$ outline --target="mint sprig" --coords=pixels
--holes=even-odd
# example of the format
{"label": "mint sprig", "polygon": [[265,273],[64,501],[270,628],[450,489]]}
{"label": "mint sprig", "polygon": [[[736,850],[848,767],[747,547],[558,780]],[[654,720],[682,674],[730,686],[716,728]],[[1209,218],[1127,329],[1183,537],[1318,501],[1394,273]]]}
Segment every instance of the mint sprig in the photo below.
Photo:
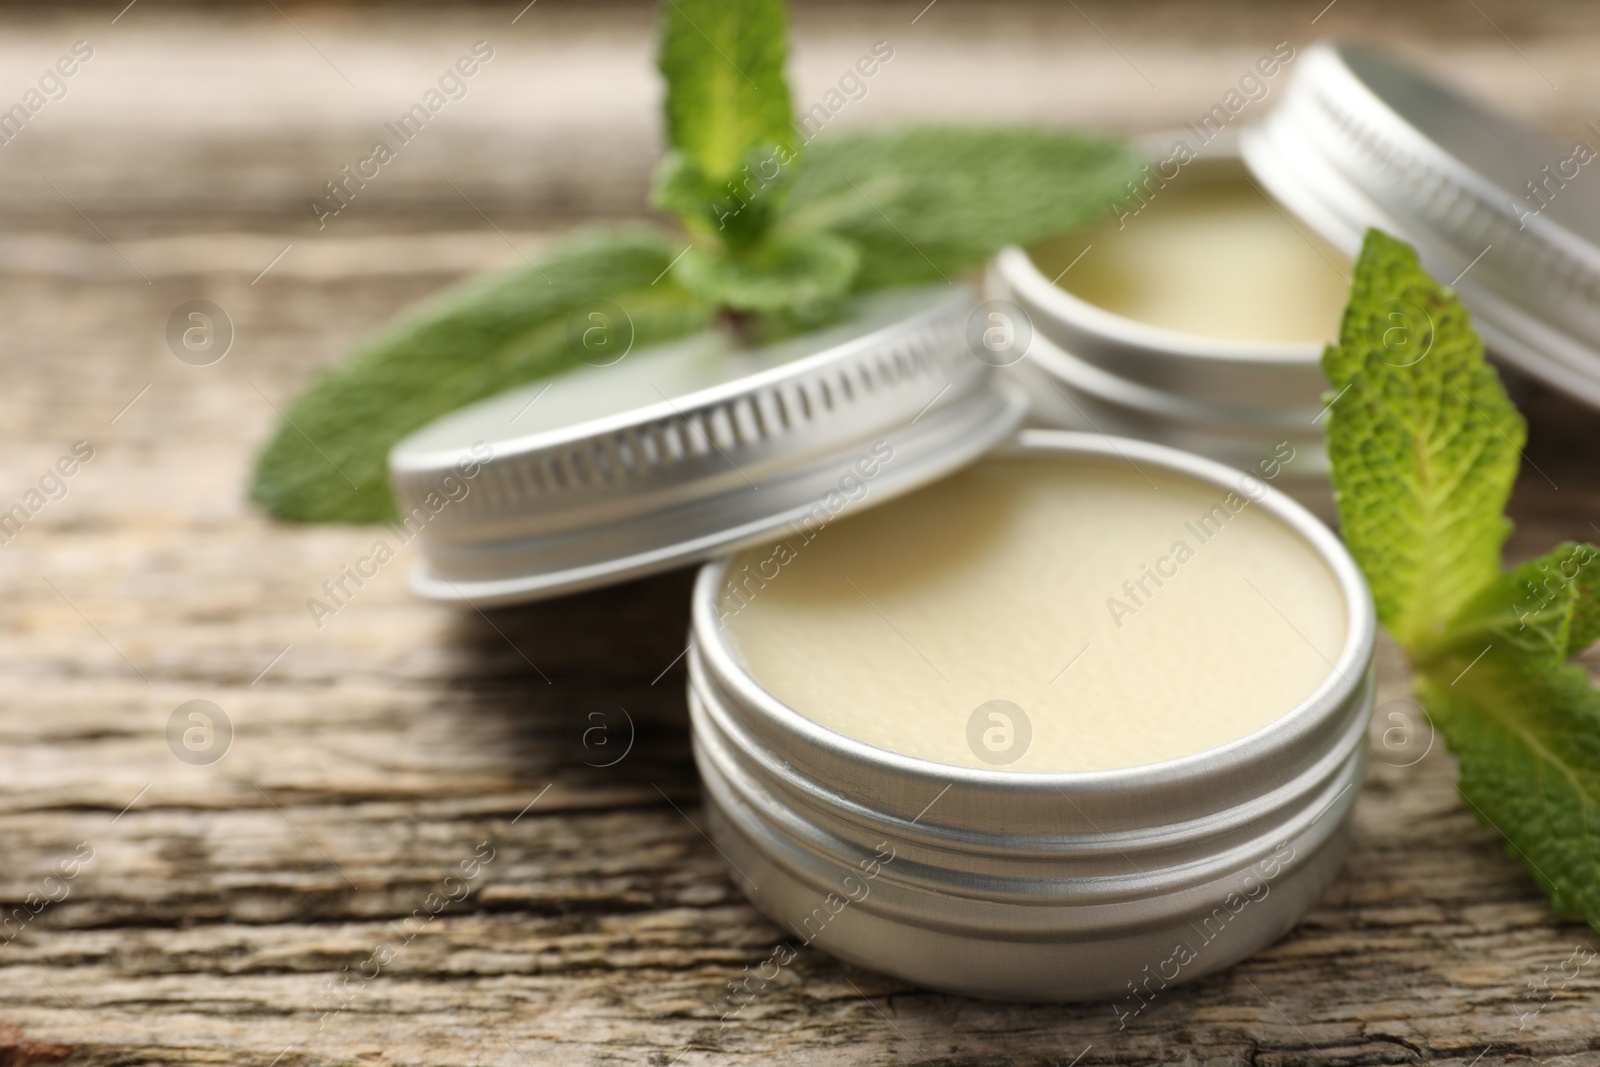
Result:
{"label": "mint sprig", "polygon": [[1566,662],[1600,637],[1600,550],[1586,543],[1565,542],[1539,558],[1502,571],[1499,553],[1511,526],[1504,512],[1515,478],[1526,427],[1483,355],[1483,347],[1456,295],[1427,276],[1410,247],[1375,230],[1367,233],[1355,270],[1338,343],[1325,350],[1322,364],[1332,386],[1326,429],[1338,512],[1345,541],[1372,588],[1380,620],[1409,655],[1419,696],[1460,764],[1459,791],[1480,818],[1500,831],[1560,911],[1600,925],[1600,697],[1583,670]]}
{"label": "mint sprig", "polygon": [[586,355],[573,342],[568,320],[596,300],[614,302],[632,320],[635,348],[717,324],[748,337],[771,336],[824,324],[851,295],[892,284],[955,280],[1008,243],[1026,243],[1088,222],[1104,212],[1138,171],[1138,157],[1121,143],[1059,131],[930,127],[888,134],[818,135],[813,144],[795,124],[785,74],[787,27],[783,0],[664,0],[658,64],[667,84],[664,115],[671,146],[655,177],[651,203],[677,217],[681,235],[633,228],[575,237],[529,268],[461,285],[423,304],[319,377],[285,412],[286,418],[259,458],[251,496],[277,517],[298,521],[374,522],[394,516],[384,468],[387,452],[401,437],[451,410],[523,382],[567,370]]}
{"label": "mint sprig", "polygon": [[790,96],[783,68],[787,53],[786,14],[782,0],[663,0],[659,65],[668,86],[664,110],[674,154],[695,165],[710,181],[721,182],[735,176],[751,148],[762,143],[792,145],[794,138]]}
{"label": "mint sprig", "polygon": [[784,67],[787,50],[786,14],[782,0],[663,0],[658,68],[668,84],[664,112],[672,148],[660,167],[652,198],[656,205],[678,214],[692,234],[714,238],[731,250],[759,245],[771,225],[773,208],[790,176],[784,172],[795,160],[796,135]]}

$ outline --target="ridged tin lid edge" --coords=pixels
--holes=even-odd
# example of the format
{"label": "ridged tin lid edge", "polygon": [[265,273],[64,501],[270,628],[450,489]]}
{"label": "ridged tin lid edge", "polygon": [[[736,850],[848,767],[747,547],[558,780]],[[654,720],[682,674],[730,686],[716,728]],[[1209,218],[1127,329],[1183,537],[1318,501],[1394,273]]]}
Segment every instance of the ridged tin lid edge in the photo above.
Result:
{"label": "ridged tin lid edge", "polygon": [[[1367,227],[1378,227],[1415,245],[1428,271],[1457,288],[1489,345],[1510,363],[1587,404],[1600,407],[1600,248],[1569,224],[1585,190],[1563,190],[1549,212],[1534,216],[1518,201],[1524,190],[1506,188],[1505,174],[1526,170],[1528,180],[1540,177],[1542,165],[1561,159],[1561,151],[1536,133],[1432,81],[1383,54],[1352,44],[1322,44],[1308,50],[1282,103],[1261,124],[1243,132],[1240,149],[1251,172],[1286,207],[1333,244],[1354,255]],[[1492,152],[1497,145],[1504,147],[1501,176],[1488,175],[1464,157]],[[1436,138],[1419,127],[1426,120],[1444,131]]]}

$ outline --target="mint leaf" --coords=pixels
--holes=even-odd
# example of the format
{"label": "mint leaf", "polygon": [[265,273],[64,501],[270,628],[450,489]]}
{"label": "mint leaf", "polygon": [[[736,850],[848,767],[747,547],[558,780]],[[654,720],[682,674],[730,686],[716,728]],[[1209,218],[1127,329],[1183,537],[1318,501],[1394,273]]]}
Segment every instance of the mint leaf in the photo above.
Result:
{"label": "mint leaf", "polygon": [[689,160],[673,152],[658,167],[651,193],[651,205],[676,214],[692,234],[712,240],[703,243],[710,248],[746,249],[759,243],[768,233],[777,209],[793,180],[795,155],[781,145],[759,144],[749,150],[746,163],[737,176],[718,185]]}
{"label": "mint leaf", "polygon": [[1007,244],[1030,242],[1084,225],[1107,213],[1110,203],[1138,170],[1138,157],[1120,143],[1070,133],[1033,129],[972,129],[953,127],[925,127],[896,132],[822,137],[808,147],[777,225],[781,233],[829,231],[847,238],[863,249],[857,289],[951,278],[953,274],[978,265]]}
{"label": "mint leaf", "polygon": [[1483,357],[1482,345],[1456,296],[1427,277],[1410,246],[1370,229],[1355,266],[1350,300],[1341,323],[1339,344],[1328,346],[1321,361],[1334,391],[1325,421],[1333,482],[1344,539],[1370,583],[1380,620],[1409,652],[1421,649],[1499,573],[1500,548],[1511,527],[1503,512],[1516,474],[1526,426]]}
{"label": "mint leaf", "polygon": [[[764,182],[750,182],[749,174],[741,172],[757,149],[782,156],[784,165],[794,160],[795,132],[784,65],[789,28],[782,0],[665,0],[661,7],[661,74],[667,81],[667,132],[673,148],[656,181],[655,203],[683,216],[693,229],[706,229],[706,219],[719,213],[715,203],[770,196]],[[745,220],[738,232],[760,233],[763,220],[752,217]]]}
{"label": "mint leaf", "polygon": [[1600,639],[1600,561],[1596,558],[1600,551],[1594,545],[1580,544],[1573,548],[1573,558],[1559,567],[1559,573],[1563,577],[1575,566],[1579,572],[1572,580],[1574,604],[1566,651],[1568,657],[1579,654]]}
{"label": "mint leaf", "polygon": [[821,317],[838,304],[848,292],[860,262],[860,253],[852,243],[827,233],[803,235],[786,242],[771,242],[744,258],[721,255],[692,247],[674,267],[674,276],[682,286],[707,301],[736,310],[763,313],[796,312],[808,317]]}
{"label": "mint leaf", "polygon": [[[666,120],[673,149],[659,166],[650,197],[653,205],[676,214],[700,245],[694,254],[704,269],[690,274],[708,282],[708,291],[719,294],[729,283],[707,278],[712,273],[743,278],[764,290],[755,302],[764,305],[786,286],[782,276],[763,283],[756,277],[768,264],[780,263],[779,274],[788,273],[797,263],[792,251],[766,250],[764,255],[747,254],[762,245],[794,172],[796,138],[783,68],[786,50],[786,14],[782,0],[664,0],[659,65],[667,83]],[[708,262],[723,253],[742,258],[714,272]],[[804,287],[793,290],[799,299],[809,299]],[[727,304],[737,310],[751,304]]]}
{"label": "mint leaf", "polygon": [[535,266],[468,281],[419,305],[346,360],[324,371],[285,412],[286,419],[258,459],[251,497],[279,518],[308,522],[378,522],[392,517],[396,509],[387,482],[386,453],[399,439],[445,413],[518,384],[568,368],[584,355],[568,323],[590,303],[604,300],[621,307],[631,322],[635,347],[677,337],[706,325],[711,309],[664,275],[678,250],[664,235],[642,227],[577,233],[562,242]]}
{"label": "mint leaf", "polygon": [[765,143],[792,148],[795,142],[789,92],[783,69],[786,54],[787,20],[782,0],[664,0],[658,65],[667,83],[665,110],[672,148],[714,186],[735,176],[752,148]]}
{"label": "mint leaf", "polygon": [[1510,526],[1504,514],[1526,428],[1484,359],[1482,346],[1456,298],[1424,275],[1411,248],[1374,230],[1366,233],[1338,343],[1324,352],[1323,364],[1333,386],[1327,429],[1334,486],[1345,539],[1372,586],[1379,615],[1418,668],[1417,691],[1459,763],[1459,792],[1483,821],[1501,832],[1558,909],[1600,927],[1600,697],[1583,670],[1564,662],[1600,636],[1600,548],[1570,541],[1506,573],[1499,570],[1499,551]]}
{"label": "mint leaf", "polygon": [[[1580,667],[1529,670],[1492,651],[1474,666],[1450,664],[1440,675],[1457,678],[1454,684],[1425,676],[1418,689],[1435,722],[1460,761],[1459,790],[1481,818],[1502,833],[1548,895],[1557,911],[1600,924],[1600,698]],[[1468,671],[1463,675],[1446,673],[1451,669]]]}
{"label": "mint leaf", "polygon": [[1596,639],[1594,631],[1600,619],[1595,586],[1600,580],[1600,550],[1589,544],[1566,542],[1542,557],[1523,563],[1512,571],[1501,574],[1472,599],[1446,629],[1438,644],[1422,650],[1422,662],[1447,654],[1473,656],[1483,649],[1503,650],[1519,657],[1524,665],[1531,668],[1554,668]]}

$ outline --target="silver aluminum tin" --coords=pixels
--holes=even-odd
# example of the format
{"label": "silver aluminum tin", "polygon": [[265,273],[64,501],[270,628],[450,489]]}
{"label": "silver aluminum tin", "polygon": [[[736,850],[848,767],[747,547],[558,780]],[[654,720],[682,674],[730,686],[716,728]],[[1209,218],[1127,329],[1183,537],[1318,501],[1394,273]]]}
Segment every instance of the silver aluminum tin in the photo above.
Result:
{"label": "silver aluminum tin", "polygon": [[[825,729],[780,703],[744,671],[717,620],[728,560],[705,566],[693,594],[689,692],[694,748],[715,843],[733,867],[730,876],[782,930],[846,960],[929,988],[974,996],[1041,1001],[1123,998],[1128,1011],[1161,987],[1223,968],[1283,936],[1318,900],[1342,861],[1351,811],[1365,770],[1367,726],[1373,700],[1374,611],[1365,583],[1335,535],[1287,496],[1269,488],[1256,502],[1313,546],[1338,579],[1349,620],[1346,642],[1328,678],[1310,698],[1267,727],[1221,747],[1161,764],[1096,773],[1032,774],[945,766],[879,749]],[[1222,489],[1236,489],[1242,475],[1217,463],[1150,443],[1055,431],[1024,431],[1013,445],[984,460],[1058,455],[1153,466]],[[1179,943],[1190,945],[1194,959],[1173,964]]]}
{"label": "silver aluminum tin", "polygon": [[[532,600],[617,582],[704,559],[766,537],[809,514],[875,441],[888,441],[896,458],[873,482],[875,499],[885,499],[943,477],[1012,435],[1026,413],[1026,396],[971,352],[964,332],[977,295],[965,287],[941,287],[867,297],[839,327],[754,353],[729,353],[757,370],[674,398],[656,389],[657,402],[533,434],[516,432],[512,424],[543,386],[530,386],[450,415],[398,444],[390,456],[391,481],[404,516],[418,507],[476,444],[493,448],[461,500],[442,507],[421,526],[423,561],[412,571],[411,587],[425,597],[484,605]],[[720,359],[727,340],[709,333],[647,358]]]}
{"label": "silver aluminum tin", "polygon": [[[1563,146],[1364,45],[1320,45],[1310,49],[1297,65],[1282,102],[1261,125],[1242,134],[1241,147],[1249,167],[1276,198],[1333,244],[1354,254],[1367,227],[1379,227],[1414,244],[1431,273],[1457,287],[1487,345],[1501,358],[1591,406],[1600,407],[1600,188],[1571,161],[1573,146]],[[1540,200],[1529,197],[1528,182],[1541,182]],[[1559,173],[1565,160],[1576,178]]]}
{"label": "silver aluminum tin", "polygon": [[[1328,461],[1318,420],[1327,384],[1320,368],[1321,344],[1226,341],[1147,325],[1100,308],[1056,286],[1023,248],[1013,246],[1001,251],[989,268],[988,295],[1014,300],[1031,319],[1034,337],[1025,358],[1012,369],[1032,395],[1034,421],[1044,425],[1135,437],[1193,451],[1235,467],[1248,468],[1286,441],[1294,447],[1297,459],[1284,472],[1290,481],[1315,482],[1325,477]],[[1233,143],[1220,140],[1184,167],[1176,181],[1193,184],[1246,180],[1247,173]],[[1149,139],[1152,150],[1169,149],[1175,135]]]}

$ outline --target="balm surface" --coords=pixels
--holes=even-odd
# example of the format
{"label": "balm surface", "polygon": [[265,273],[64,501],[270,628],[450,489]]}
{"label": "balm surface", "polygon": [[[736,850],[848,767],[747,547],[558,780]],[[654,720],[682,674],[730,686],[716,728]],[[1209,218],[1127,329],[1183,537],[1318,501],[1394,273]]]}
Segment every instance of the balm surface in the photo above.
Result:
{"label": "balm surface", "polygon": [[1333,340],[1348,296],[1348,259],[1304,227],[1298,227],[1248,180],[1187,180],[1181,175],[1155,193],[1133,214],[1111,219],[1090,232],[1053,239],[1031,251],[1037,265],[1063,289],[1096,306],[1144,324],[1214,339],[1287,344]]}
{"label": "balm surface", "polygon": [[849,514],[812,533],[739,554],[731,565],[718,609],[736,656],[759,685],[789,707],[829,729],[881,748],[945,764],[1033,772],[1097,771],[1155,763],[1210,749],[1253,732],[1297,707],[1330,675],[1345,642],[1347,617],[1337,580],[1312,546],[1245,495],[1117,460],[1059,456],[993,459],[899,500]]}

